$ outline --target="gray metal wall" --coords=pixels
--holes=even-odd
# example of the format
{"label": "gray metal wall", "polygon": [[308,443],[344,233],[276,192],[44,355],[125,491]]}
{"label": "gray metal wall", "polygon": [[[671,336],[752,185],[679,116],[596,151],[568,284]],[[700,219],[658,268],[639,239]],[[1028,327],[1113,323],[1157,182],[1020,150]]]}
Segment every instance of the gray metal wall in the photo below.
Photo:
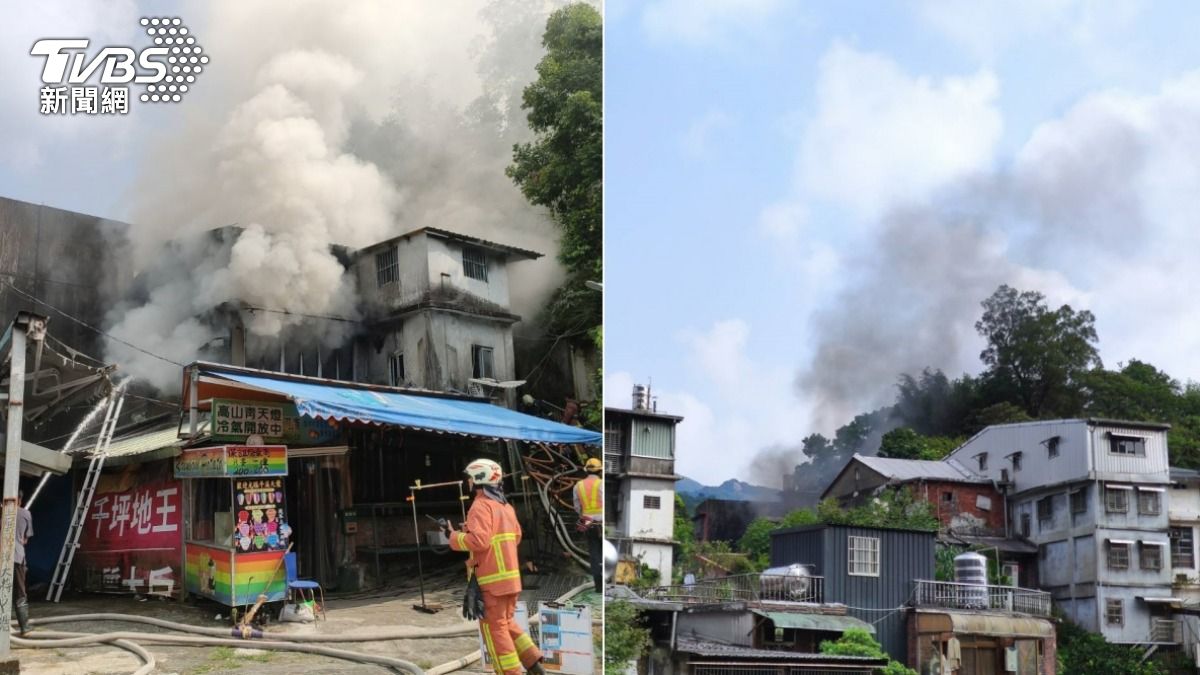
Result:
{"label": "gray metal wall", "polygon": [[[879,611],[903,607],[910,601],[913,580],[922,579],[932,580],[935,576],[934,533],[841,526],[819,526],[785,530],[772,534],[771,559],[772,566],[796,563],[815,565],[814,574],[825,577],[825,602],[840,602],[850,607],[849,614],[875,625],[877,638],[885,650],[896,660],[907,663],[906,611]],[[848,574],[848,540],[850,536],[880,538],[880,573],[878,577],[852,576]]]}

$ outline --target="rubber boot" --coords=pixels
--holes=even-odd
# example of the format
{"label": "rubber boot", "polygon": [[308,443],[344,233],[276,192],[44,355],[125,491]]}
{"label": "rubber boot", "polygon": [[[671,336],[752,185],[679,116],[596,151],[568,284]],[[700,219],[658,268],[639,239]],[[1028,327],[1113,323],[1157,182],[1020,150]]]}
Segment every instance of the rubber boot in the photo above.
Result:
{"label": "rubber boot", "polygon": [[528,675],[546,675],[546,672],[542,666],[541,661],[539,660],[527,668]]}
{"label": "rubber boot", "polygon": [[27,603],[15,606],[16,616],[20,627],[20,631],[19,635],[23,637],[30,632],[31,628],[29,624],[30,617],[29,614],[29,607]]}

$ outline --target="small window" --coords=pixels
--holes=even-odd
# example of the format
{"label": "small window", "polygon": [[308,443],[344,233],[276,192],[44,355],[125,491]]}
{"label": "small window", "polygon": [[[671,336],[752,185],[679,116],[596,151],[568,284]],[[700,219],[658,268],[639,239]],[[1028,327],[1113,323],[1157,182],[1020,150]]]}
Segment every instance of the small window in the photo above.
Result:
{"label": "small window", "polygon": [[1087,509],[1087,489],[1086,487],[1070,493],[1070,501],[1071,513],[1076,515],[1086,513]]}
{"label": "small window", "polygon": [[1172,564],[1173,568],[1194,569],[1195,561],[1193,531],[1191,527],[1171,527],[1169,531],[1171,550]]}
{"label": "small window", "polygon": [[1059,436],[1054,436],[1047,439],[1044,442],[1047,448],[1049,458],[1055,458],[1059,456],[1059,448],[1061,437]]}
{"label": "small window", "polygon": [[955,501],[955,496],[953,492],[945,491],[947,492],[942,492],[942,503],[946,505],[952,505]]}
{"label": "small window", "polygon": [[1159,492],[1148,490],[1138,489],[1138,512],[1142,515],[1159,515],[1161,512],[1161,497]]}
{"label": "small window", "polygon": [[1021,467],[1022,452],[1015,452],[1010,456],[1014,472],[1020,471]]}
{"label": "small window", "polygon": [[1031,515],[1028,513],[1021,514],[1020,524],[1022,536],[1028,538],[1031,533]]}
{"label": "small window", "polygon": [[464,273],[467,277],[479,280],[486,283],[488,281],[487,260],[486,256],[482,250],[474,247],[463,247],[462,252],[462,256]]}
{"label": "small window", "polygon": [[848,574],[852,576],[867,576],[878,577],[880,573],[880,538],[848,536]]}
{"label": "small window", "polygon": [[661,500],[660,496],[654,495],[643,495],[643,508],[646,509],[659,510],[661,507]]}
{"label": "small window", "polygon": [[407,378],[405,369],[404,356],[402,352],[397,352],[389,358],[389,384],[392,386],[404,386],[407,381]]}
{"label": "small window", "polygon": [[1126,513],[1128,510],[1128,490],[1111,488],[1106,488],[1106,494],[1105,499],[1106,511],[1110,513]]}
{"label": "small window", "polygon": [[1124,622],[1123,607],[1123,601],[1119,599],[1107,599],[1105,605],[1105,612],[1106,622],[1108,625],[1123,626]]}
{"label": "small window", "polygon": [[1037,502],[1037,515],[1039,522],[1039,527],[1044,527],[1043,523],[1052,519],[1053,507],[1053,495],[1041,498]]}
{"label": "small window", "polygon": [[1129,544],[1125,543],[1109,541],[1107,560],[1107,565],[1109,569],[1116,570],[1123,570],[1128,569],[1129,565],[1130,548]]}
{"label": "small window", "polygon": [[987,453],[981,453],[976,456],[978,462],[978,466],[980,471],[987,471]]}
{"label": "small window", "polygon": [[1141,437],[1125,436],[1110,434],[1110,452],[1114,454],[1140,456],[1145,456],[1145,439]]}
{"label": "small window", "polygon": [[398,281],[398,255],[396,246],[392,246],[381,252],[375,255],[378,287],[382,288],[387,285]]}
{"label": "small window", "polygon": [[477,345],[472,345],[472,377],[477,378],[495,378],[493,356],[493,348]]}
{"label": "small window", "polygon": [[1144,570],[1162,570],[1162,549],[1159,545],[1149,542],[1142,542],[1140,548],[1140,567]]}

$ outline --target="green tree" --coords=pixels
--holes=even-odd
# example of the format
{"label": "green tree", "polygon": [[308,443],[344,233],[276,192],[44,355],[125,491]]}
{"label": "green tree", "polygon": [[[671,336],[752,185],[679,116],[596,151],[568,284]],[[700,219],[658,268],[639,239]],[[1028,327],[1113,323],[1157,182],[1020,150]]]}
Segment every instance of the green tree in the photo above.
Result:
{"label": "green tree", "polygon": [[890,658],[877,641],[866,630],[858,628],[852,628],[845,631],[837,641],[822,641],[820,645],[821,654],[845,656],[860,656],[888,660],[888,664],[876,672],[885,675],[918,675],[917,672]]}
{"label": "green tree", "polygon": [[1058,622],[1057,633],[1058,654],[1061,667],[1058,672],[1064,675],[1165,675],[1166,671],[1153,661],[1142,662],[1142,653],[1133,647],[1109,643],[1099,634],[1089,632],[1068,620],[1063,619]]}
{"label": "green tree", "polygon": [[677,492],[674,502],[674,515],[673,532],[674,540],[678,545],[678,555],[674,569],[674,574],[679,580],[688,566],[694,564],[695,543],[695,533],[694,526],[682,497]]}
{"label": "green tree", "polygon": [[536,68],[539,77],[523,91],[522,108],[527,111],[528,124],[537,136],[533,142],[514,146],[513,162],[506,171],[531,203],[546,207],[561,230],[559,257],[568,270],[568,279],[552,298],[549,310],[551,330],[560,333],[600,325],[600,296],[584,284],[602,279],[602,69],[603,27],[600,13],[590,5],[579,2],[555,11],[548,19],[542,42],[547,52]]}
{"label": "green tree", "polygon": [[884,434],[881,439],[878,456],[888,458],[911,459],[921,459],[925,451],[925,445],[924,438],[910,427],[899,427]]}
{"label": "green tree", "polygon": [[975,328],[988,342],[980,357],[989,369],[985,375],[994,389],[1008,396],[1033,418],[1077,415],[1082,410],[1084,401],[1082,381],[1087,372],[1102,365],[1095,344],[1098,340],[1091,311],[1076,311],[1067,304],[1051,311],[1046,305],[1043,294],[1031,291],[1021,292],[1004,284],[983,303],[984,313]]}
{"label": "green tree", "polygon": [[650,643],[649,630],[644,626],[642,618],[634,606],[625,601],[618,600],[606,603],[604,607],[604,675],[624,675],[629,665],[641,658]]}
{"label": "green tree", "polygon": [[780,527],[777,522],[764,517],[756,517],[747,527],[737,546],[740,551],[746,554],[756,569],[761,570],[769,566],[770,533]]}

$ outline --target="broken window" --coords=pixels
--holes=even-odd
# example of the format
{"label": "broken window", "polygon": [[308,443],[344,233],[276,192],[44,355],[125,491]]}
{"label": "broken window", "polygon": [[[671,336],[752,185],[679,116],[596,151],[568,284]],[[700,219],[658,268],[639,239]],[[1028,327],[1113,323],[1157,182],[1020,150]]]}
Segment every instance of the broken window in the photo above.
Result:
{"label": "broken window", "polygon": [[472,345],[472,361],[473,373],[472,377],[477,378],[486,378],[495,379],[493,356],[493,349],[489,347],[477,345]]}
{"label": "broken window", "polygon": [[1014,472],[1020,471],[1021,467],[1022,452],[1016,452],[1011,455],[1011,459],[1012,465]]}
{"label": "broken window", "polygon": [[407,381],[404,358],[403,352],[396,352],[390,357],[389,364],[389,384],[392,386],[403,386]]}
{"label": "broken window", "polygon": [[1048,451],[1048,458],[1056,458],[1059,454],[1059,445],[1061,440],[1061,436],[1052,436],[1044,441]]}
{"label": "broken window", "polygon": [[482,250],[474,247],[464,246],[462,250],[462,256],[464,273],[467,277],[479,280],[486,283],[488,279],[487,261],[486,256]]}
{"label": "broken window", "polygon": [[987,453],[981,453],[976,456],[978,462],[978,466],[980,471],[987,471]]}
{"label": "broken window", "polygon": [[398,254],[396,246],[390,246],[382,252],[375,255],[376,268],[377,274],[377,285],[381,288],[389,284],[398,282]]}

